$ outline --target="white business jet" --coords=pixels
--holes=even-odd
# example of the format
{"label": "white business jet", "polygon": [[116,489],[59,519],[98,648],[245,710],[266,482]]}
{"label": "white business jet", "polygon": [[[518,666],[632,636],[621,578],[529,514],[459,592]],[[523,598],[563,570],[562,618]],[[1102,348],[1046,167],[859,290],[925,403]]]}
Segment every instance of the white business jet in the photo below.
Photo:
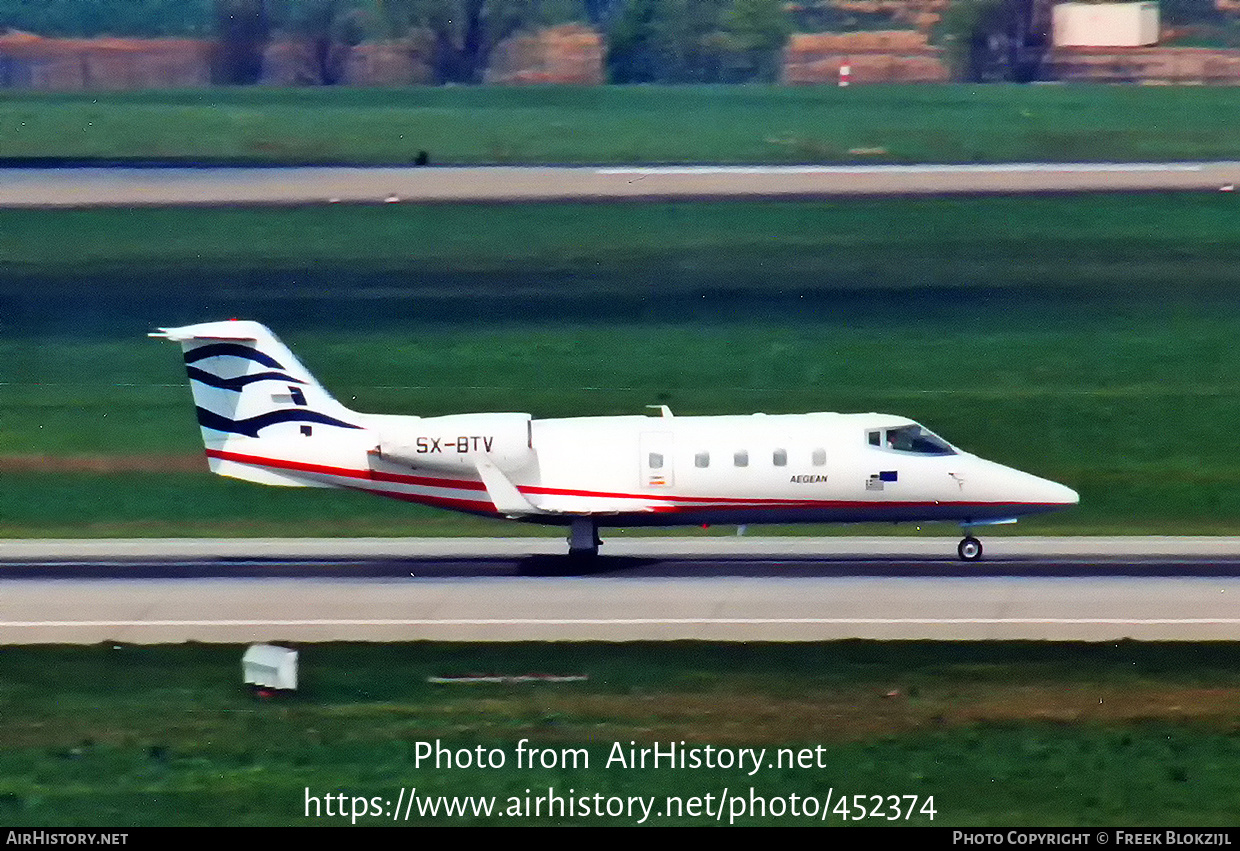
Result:
{"label": "white business jet", "polygon": [[957,522],[966,531],[957,553],[966,562],[981,558],[982,546],[970,529],[1077,504],[1079,495],[1068,487],[965,453],[909,419],[881,414],[810,413],[790,415],[676,416],[664,405],[656,415],[537,419],[523,413],[480,413],[427,417],[357,413],[338,403],[268,329],[257,322],[232,320],[161,329],[150,335],[181,343],[211,471],[218,474],[270,485],[347,488],[458,511],[568,527],[569,554],[592,557],[598,553],[600,527],[770,523]]}

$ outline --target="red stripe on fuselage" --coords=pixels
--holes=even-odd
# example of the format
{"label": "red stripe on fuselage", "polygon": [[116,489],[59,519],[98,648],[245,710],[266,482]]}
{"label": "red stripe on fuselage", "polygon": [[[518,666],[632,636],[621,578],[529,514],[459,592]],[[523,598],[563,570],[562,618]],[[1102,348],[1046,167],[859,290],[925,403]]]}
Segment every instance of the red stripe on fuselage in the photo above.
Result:
{"label": "red stripe on fuselage", "polygon": [[358,490],[375,495],[381,496],[443,508],[492,515],[499,515],[494,506],[490,501],[478,501],[386,490],[352,485],[350,489]]}
{"label": "red stripe on fuselage", "polygon": [[[633,508],[635,514],[651,508],[658,513],[681,513],[704,510],[771,510],[805,508],[836,509],[935,507],[964,509],[973,507],[1027,509],[1058,506],[1045,503],[958,501],[949,502],[884,500],[878,501],[719,497],[694,497],[654,494],[633,494],[535,486],[518,487],[522,494],[556,495],[634,500],[645,504]],[[477,481],[389,473],[367,469],[362,470],[207,449],[207,457],[258,466],[346,478],[486,493],[485,484]],[[409,493],[370,487],[355,487],[367,492],[402,500],[473,512],[498,513],[490,500],[478,500]],[[650,500],[658,500],[669,504],[650,507]]]}
{"label": "red stripe on fuselage", "polygon": [[264,457],[208,449],[206,453],[208,457],[266,467],[376,481],[485,492],[485,485],[480,481],[449,479],[390,473],[368,469],[361,470]]}

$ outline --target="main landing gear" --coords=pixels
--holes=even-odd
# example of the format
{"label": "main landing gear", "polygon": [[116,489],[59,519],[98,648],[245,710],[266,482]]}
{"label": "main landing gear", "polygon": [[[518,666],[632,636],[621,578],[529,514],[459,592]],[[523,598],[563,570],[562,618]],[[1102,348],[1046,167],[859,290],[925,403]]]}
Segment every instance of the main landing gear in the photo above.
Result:
{"label": "main landing gear", "polygon": [[598,535],[597,525],[594,520],[587,518],[575,518],[571,524],[568,538],[569,548],[569,556],[576,558],[595,558],[598,554],[598,549],[602,542]]}
{"label": "main landing gear", "polygon": [[983,551],[982,543],[975,537],[968,535],[958,544],[958,555],[961,560],[966,561],[975,561],[981,558]]}

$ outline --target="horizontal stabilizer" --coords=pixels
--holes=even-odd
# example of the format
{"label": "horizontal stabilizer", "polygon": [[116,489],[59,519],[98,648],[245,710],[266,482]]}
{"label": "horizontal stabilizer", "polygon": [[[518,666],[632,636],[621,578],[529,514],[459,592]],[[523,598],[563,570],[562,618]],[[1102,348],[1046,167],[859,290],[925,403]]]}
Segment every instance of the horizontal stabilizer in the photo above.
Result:
{"label": "horizontal stabilizer", "polygon": [[253,341],[259,340],[259,335],[253,327],[256,323],[237,321],[225,321],[219,322],[203,323],[175,328],[162,328],[148,334],[149,337],[181,342],[196,340]]}

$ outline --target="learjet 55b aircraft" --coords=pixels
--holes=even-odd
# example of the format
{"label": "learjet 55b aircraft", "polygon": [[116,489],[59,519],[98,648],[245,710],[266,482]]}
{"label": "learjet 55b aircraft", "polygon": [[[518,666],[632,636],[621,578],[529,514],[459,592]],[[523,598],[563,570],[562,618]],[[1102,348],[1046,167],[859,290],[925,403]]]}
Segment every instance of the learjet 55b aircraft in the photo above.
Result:
{"label": "learjet 55b aircraft", "polygon": [[1076,504],[1079,496],[1068,487],[965,453],[909,419],[881,414],[808,413],[792,415],[676,416],[664,405],[660,415],[538,419],[523,413],[480,413],[427,417],[356,413],[337,402],[267,328],[255,322],[233,320],[162,329],[151,335],[181,343],[211,471],[218,474],[270,485],[347,488],[464,512],[568,527],[570,554],[597,555],[600,527],[770,523],[957,522],[966,532],[957,554],[969,562],[982,556],[982,544],[967,530]]}

